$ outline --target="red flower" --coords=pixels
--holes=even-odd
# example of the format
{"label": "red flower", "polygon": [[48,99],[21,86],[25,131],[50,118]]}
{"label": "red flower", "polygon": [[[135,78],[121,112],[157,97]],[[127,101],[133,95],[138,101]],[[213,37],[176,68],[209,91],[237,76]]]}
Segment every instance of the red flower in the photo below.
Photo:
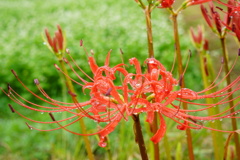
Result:
{"label": "red flower", "polygon": [[[235,132],[233,131],[218,130],[204,126],[200,121],[209,121],[220,120],[226,118],[240,118],[233,115],[240,111],[240,109],[233,113],[229,113],[230,109],[226,109],[222,112],[215,115],[207,116],[195,116],[190,114],[193,112],[202,112],[218,105],[222,105],[229,102],[228,97],[240,89],[239,87],[240,75],[229,85],[213,93],[205,95],[205,92],[218,86],[226,77],[215,84],[215,82],[210,86],[202,91],[198,92],[185,88],[175,91],[175,87],[180,82],[173,78],[172,74],[166,70],[164,66],[160,62],[153,58],[149,58],[144,62],[147,66],[147,72],[143,73],[139,62],[135,57],[129,60],[130,64],[135,67],[137,73],[130,73],[124,68],[124,64],[119,64],[113,67],[109,66],[110,53],[109,51],[104,66],[99,67],[92,56],[87,59],[94,77],[89,76],[78,66],[77,66],[86,78],[82,78],[76,71],[65,57],[64,60],[81,81],[79,82],[71,78],[72,81],[82,86],[83,91],[89,90],[91,98],[85,102],[77,103],[67,103],[58,101],[51,98],[43,89],[36,78],[34,81],[39,90],[45,98],[40,97],[25,86],[14,71],[12,71],[15,76],[27,91],[50,106],[41,106],[27,100],[22,97],[9,86],[7,91],[2,91],[16,103],[28,109],[40,112],[49,112],[53,122],[42,122],[33,120],[16,111],[10,104],[9,106],[12,111],[29,120],[34,122],[47,124],[52,123],[56,123],[59,127],[48,130],[42,130],[31,126],[27,123],[29,128],[41,131],[51,131],[59,129],[63,129],[74,134],[88,136],[98,134],[100,138],[99,146],[104,147],[108,144],[104,143],[107,135],[111,133],[122,119],[127,121],[129,116],[133,114],[139,114],[143,112],[147,113],[147,122],[152,123],[154,116],[154,112],[157,112],[160,118],[160,128],[151,139],[155,143],[160,142],[166,131],[166,125],[163,116],[170,118],[179,124],[178,129],[183,130],[187,128],[194,129],[199,129],[204,128],[224,132]],[[66,127],[85,117],[91,119],[100,124],[107,122],[107,125],[101,127],[96,133],[86,134],[77,133],[70,130]],[[217,104],[203,104],[191,101],[206,98],[215,98],[217,97],[222,98]],[[67,112],[73,115],[65,119],[56,120],[52,113],[56,112]],[[186,110],[181,108],[176,102],[183,103],[187,103],[194,106],[198,106],[200,109],[192,109]],[[123,74],[122,85],[116,85],[117,77],[121,77],[116,72]],[[61,122],[73,119],[69,124],[62,125]],[[228,94],[227,90],[233,87],[233,91]],[[69,53],[72,63],[76,63]],[[232,108],[239,106],[238,101]],[[62,71],[56,64],[57,70]],[[80,112],[74,112],[73,109],[79,110]],[[238,96],[230,101],[237,100]],[[77,95],[70,94],[72,97]]]}
{"label": "red flower", "polygon": [[207,23],[212,30],[216,33],[221,36],[223,34],[224,30],[226,27],[221,23],[221,19],[220,15],[215,9],[215,7],[213,3],[211,2],[209,2],[209,9],[210,7],[209,12],[202,4],[201,6],[201,10],[204,17]]}
{"label": "red flower", "polygon": [[160,8],[168,8],[172,6],[175,1],[176,0],[159,0],[160,4]]}
{"label": "red flower", "polygon": [[[222,8],[213,6],[213,3],[209,3],[210,13],[211,14],[209,14],[207,9],[202,5],[201,4],[201,9],[204,17],[207,23],[212,30],[216,33],[221,36],[222,35],[225,33],[226,28],[234,32],[239,41],[240,41],[240,3],[233,0],[229,0],[228,3],[229,4],[226,4],[220,1],[216,1],[219,3],[226,6],[227,8],[227,12],[224,12]],[[215,8],[219,8],[218,9],[226,14],[224,20],[222,20],[219,14],[215,9]]]}
{"label": "red flower", "polygon": [[227,13],[226,11],[225,14],[226,12],[226,17],[224,22],[222,22],[226,28],[227,27],[230,30],[235,33],[236,37],[237,37],[239,42],[240,42],[240,2],[235,1],[233,0],[229,0],[228,3],[229,4],[221,3],[222,4],[228,7]]}
{"label": "red flower", "polygon": [[212,2],[212,0],[188,0],[187,6],[195,5],[202,4],[208,2]]}

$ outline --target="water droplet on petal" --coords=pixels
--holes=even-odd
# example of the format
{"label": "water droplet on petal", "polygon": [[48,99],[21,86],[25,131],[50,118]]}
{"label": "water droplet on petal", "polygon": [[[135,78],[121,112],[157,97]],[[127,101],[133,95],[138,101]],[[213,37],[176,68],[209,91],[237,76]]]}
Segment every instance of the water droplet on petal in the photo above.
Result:
{"label": "water droplet on petal", "polygon": [[102,147],[106,147],[107,145],[107,143],[103,142],[99,143],[99,146]]}

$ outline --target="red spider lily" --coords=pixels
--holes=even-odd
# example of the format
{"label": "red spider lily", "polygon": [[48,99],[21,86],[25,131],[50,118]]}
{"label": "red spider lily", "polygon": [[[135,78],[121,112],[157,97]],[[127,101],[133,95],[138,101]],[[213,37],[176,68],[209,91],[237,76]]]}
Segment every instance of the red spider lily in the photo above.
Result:
{"label": "red spider lily", "polygon": [[170,8],[173,4],[175,1],[176,0],[159,0],[160,4],[160,8]]}
{"label": "red spider lily", "polygon": [[[27,123],[29,128],[41,131],[50,131],[62,129],[77,135],[89,136],[98,134],[100,138],[99,146],[104,147],[107,145],[105,141],[107,135],[111,133],[122,119],[127,121],[129,116],[135,114],[139,114],[143,112],[147,113],[146,121],[152,124],[154,117],[154,112],[158,113],[161,123],[157,132],[151,139],[155,143],[160,142],[166,131],[166,124],[163,116],[170,118],[180,125],[177,128],[181,130],[189,129],[199,129],[204,128],[217,131],[233,133],[233,131],[218,130],[204,126],[200,121],[209,121],[220,120],[224,118],[240,118],[235,116],[240,110],[233,113],[229,113],[230,109],[224,108],[224,111],[215,115],[207,116],[195,116],[190,114],[193,112],[202,112],[218,105],[222,105],[239,98],[239,96],[231,100],[226,99],[240,89],[240,75],[229,85],[211,94],[203,94],[207,91],[219,86],[230,73],[230,72],[222,79],[217,84],[215,80],[208,88],[198,92],[185,88],[175,91],[175,86],[182,83],[173,78],[172,74],[166,70],[164,66],[160,62],[153,58],[149,58],[144,62],[147,66],[147,71],[143,73],[139,62],[136,58],[132,58],[128,61],[136,68],[136,73],[129,73],[125,68],[123,63],[117,65],[113,67],[109,67],[110,55],[109,51],[104,66],[99,67],[96,63],[94,57],[88,57],[88,62],[93,75],[92,77],[88,76],[78,65],[77,67],[86,79],[79,75],[72,65],[76,63],[69,53],[72,64],[65,57],[64,60],[67,64],[77,76],[80,82],[69,77],[72,81],[83,87],[83,91],[89,90],[91,98],[85,102],[77,103],[69,103],[61,102],[51,98],[43,89],[36,78],[34,81],[39,90],[45,98],[43,98],[33,92],[21,81],[16,73],[12,71],[18,81],[22,84],[24,88],[34,96],[48,104],[50,106],[41,106],[25,99],[18,94],[15,90],[8,86],[8,91],[3,91],[8,97],[18,104],[26,108],[36,111],[49,113],[53,121],[49,122],[42,122],[33,120],[25,116],[18,112],[10,105],[9,106],[12,111],[29,120],[34,122],[47,124],[52,123],[56,123],[59,127],[48,130],[42,130],[31,126]],[[96,133],[86,134],[77,133],[70,130],[66,127],[85,117],[94,120],[98,123],[107,122],[107,125],[99,129]],[[187,100],[194,100],[206,98],[215,98],[220,97],[221,99],[216,104],[204,104],[193,102]],[[56,112],[68,112],[73,116],[60,120],[56,120],[52,113]],[[183,103],[187,103],[193,106],[198,106],[198,109],[190,109],[186,110],[181,108],[175,102]],[[118,72],[122,74],[122,85],[117,86],[115,83],[119,77]],[[61,122],[73,119],[69,124],[62,125]],[[55,66],[60,72],[64,73],[56,64]],[[234,89],[231,93],[226,91],[230,88]],[[240,105],[238,101],[232,108]],[[80,111],[75,113],[73,109]],[[72,97],[77,95],[70,94]],[[219,74],[216,79],[218,79]]]}
{"label": "red spider lily", "polygon": [[228,7],[228,11],[224,13],[226,13],[226,20],[223,22],[222,22],[224,25],[225,26],[230,30],[235,33],[236,37],[237,37],[239,42],[240,42],[240,2],[235,1],[233,0],[229,0],[227,4],[221,2],[221,4],[222,4]]}

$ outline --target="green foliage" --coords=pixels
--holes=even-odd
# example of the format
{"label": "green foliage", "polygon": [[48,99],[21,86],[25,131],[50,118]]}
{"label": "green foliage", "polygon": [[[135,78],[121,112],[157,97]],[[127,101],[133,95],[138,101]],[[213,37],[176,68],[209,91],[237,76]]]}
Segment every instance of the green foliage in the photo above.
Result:
{"label": "green foliage", "polygon": [[180,141],[177,145],[176,152],[176,157],[175,155],[176,159],[177,160],[182,160],[182,147]]}

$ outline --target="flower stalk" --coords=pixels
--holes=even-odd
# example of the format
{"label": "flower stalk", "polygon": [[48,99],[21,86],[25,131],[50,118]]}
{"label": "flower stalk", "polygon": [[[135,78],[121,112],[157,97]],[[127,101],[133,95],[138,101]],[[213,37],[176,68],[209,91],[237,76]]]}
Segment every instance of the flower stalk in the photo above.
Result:
{"label": "flower stalk", "polygon": [[148,57],[150,58],[154,58],[154,54],[153,43],[152,26],[151,19],[151,8],[150,3],[148,7],[147,5],[144,11],[145,11],[146,25],[147,29],[147,33],[148,49]]}
{"label": "flower stalk", "polygon": [[[208,68],[213,66],[206,66],[206,62],[207,64],[211,64],[209,58],[210,57],[204,56],[204,51],[200,51],[199,53],[200,59],[200,63],[202,75],[203,82],[204,84],[204,88],[208,88],[213,81],[211,75],[213,75],[212,70],[212,68]],[[223,137],[222,133],[211,131],[213,143],[214,155],[215,159],[222,159],[223,155],[222,156],[223,150]],[[219,113],[219,109],[218,106],[215,107],[208,110],[208,115],[210,116]],[[221,122],[219,121],[214,122],[216,123],[210,123],[210,126],[213,128],[221,129]],[[207,104],[211,104],[216,103],[214,99],[211,99],[207,98],[206,100]],[[213,92],[211,91],[207,91],[206,94],[210,94]]]}
{"label": "flower stalk", "polygon": [[138,144],[142,160],[148,160],[148,156],[147,153],[146,148],[143,137],[141,126],[139,115],[132,115],[132,119],[134,120],[134,132],[136,137],[136,141]]}
{"label": "flower stalk", "polygon": [[[204,32],[203,27],[199,26],[198,27],[198,31],[197,35],[194,33],[192,27],[191,30],[190,34],[191,32],[192,41],[197,50],[199,55],[200,65],[204,88],[208,88],[211,84],[214,84],[214,76],[215,78],[214,70],[210,56],[207,54],[208,48],[208,42],[204,37]],[[223,149],[224,144],[223,139],[223,134],[217,132],[211,131],[214,151],[214,155],[215,159],[223,159]],[[208,115],[211,116],[216,114],[220,112],[219,107],[217,104],[214,108],[210,108],[208,111]],[[210,126],[217,129],[222,130],[222,125],[221,121],[215,121],[214,123],[210,123]],[[213,99],[207,98],[206,100],[207,104],[213,104],[218,102],[218,98]],[[210,94],[216,92],[216,89],[214,89],[206,91],[206,94]]]}
{"label": "flower stalk", "polygon": [[170,148],[167,133],[164,137],[163,141],[165,141],[163,143],[166,154],[166,159],[168,160],[172,160],[171,152]]}
{"label": "flower stalk", "polygon": [[[77,96],[72,96],[76,93],[75,92],[72,82],[68,77],[67,75],[65,78],[66,81],[66,85],[68,89],[71,94],[72,100],[74,103],[78,103],[78,101],[76,97]],[[85,146],[88,156],[89,160],[94,160],[94,156],[92,152],[91,145],[88,137],[87,136],[83,136],[84,142],[85,142]],[[83,134],[87,134],[86,127],[83,119],[79,119],[80,128],[81,128]],[[60,65],[62,70],[63,70],[64,74],[69,75],[64,62],[63,60],[59,60]],[[77,112],[80,112],[78,109]]]}
{"label": "flower stalk", "polygon": [[[150,2],[148,6],[146,6],[145,11],[146,24],[147,30],[148,49],[148,57],[150,58],[154,58],[154,54],[153,41],[152,29],[151,14],[151,10],[152,6]],[[154,119],[152,125],[151,124],[152,130],[150,131],[155,134],[157,132],[158,128],[158,118],[157,113],[153,113],[155,114]],[[157,143],[153,143],[154,153],[154,160],[158,160],[160,159],[160,155],[159,144]]]}
{"label": "flower stalk", "polygon": [[[209,13],[206,8],[202,5],[201,6],[201,10],[204,17],[208,25],[212,30],[219,38],[221,43],[222,54],[224,62],[224,68],[226,76],[229,72],[228,59],[226,43],[226,36],[228,29],[233,31],[234,32],[235,32],[237,39],[239,35],[239,27],[237,27],[239,23],[239,12],[236,10],[234,10],[238,3],[234,3],[236,2],[232,0],[229,0],[227,5],[224,3],[219,1],[219,3],[227,6],[226,18],[222,21],[220,15],[215,9],[215,7],[213,3],[209,3],[210,12],[210,16],[208,13]],[[232,93],[228,98],[229,100],[229,107],[231,108],[230,112],[233,113],[235,112],[234,107],[234,102],[232,101],[233,97]],[[237,134],[234,134],[234,136],[236,151],[240,150],[240,145],[239,138]],[[233,130],[237,130],[237,124],[236,120],[231,120]],[[227,84],[231,84],[231,77],[227,75],[226,80]],[[240,160],[240,153],[238,152],[237,151],[237,156],[238,160]],[[229,95],[232,91],[233,90],[229,87],[228,91]]]}
{"label": "flower stalk", "polygon": [[[156,112],[154,114],[154,118],[153,122],[151,126],[151,129],[152,133],[156,133],[158,129],[158,116]],[[160,151],[159,144],[158,143],[154,143],[153,145],[154,151],[154,160],[159,160],[160,158]]]}
{"label": "flower stalk", "polygon": [[[150,1],[148,1],[148,5],[146,5],[140,0],[135,1],[138,3],[143,10],[144,11],[146,26],[147,37],[148,51],[148,57],[150,58],[154,58],[153,37],[152,30],[151,13],[153,9],[157,6],[158,2]],[[153,143],[154,153],[154,160],[159,160],[160,158],[159,148],[159,144],[157,143]],[[151,132],[155,134],[158,129],[157,126],[158,125],[157,120],[157,113],[155,113],[155,116],[153,122],[150,126],[151,130]],[[140,145],[145,147],[145,145],[144,144],[142,145],[138,143]],[[140,143],[142,142],[144,143],[144,141],[139,141]],[[136,122],[134,119],[134,123],[136,123]],[[136,124],[135,124],[135,126],[139,126]],[[141,131],[141,129],[137,129],[140,131]],[[138,133],[141,134],[142,134],[142,132]],[[136,137],[138,137],[137,135]],[[143,156],[142,158],[144,158]],[[140,149],[140,146],[139,147]],[[146,151],[146,148],[145,149]],[[142,156],[142,153],[141,154]]]}
{"label": "flower stalk", "polygon": [[[227,55],[227,51],[225,39],[225,36],[223,36],[221,37],[220,38],[222,50],[222,53],[224,61],[224,66],[225,74],[229,73],[228,59]],[[234,139],[236,151],[237,159],[240,160],[240,152],[238,152],[240,149],[240,144],[239,135],[236,133],[234,133]],[[229,99],[229,107],[233,109],[230,110],[231,113],[234,113],[235,111],[235,109],[231,107],[234,106],[234,102],[230,100],[234,99],[233,98],[232,94],[231,94],[228,99]],[[236,119],[231,119],[232,126],[233,130],[237,130],[237,123]],[[231,77],[229,76],[226,77],[227,84],[228,86],[231,82]],[[232,90],[230,87],[228,90],[228,93],[231,93],[232,91]]]}
{"label": "flower stalk", "polygon": [[[65,55],[66,41],[61,28],[58,24],[57,28],[59,29],[55,32],[55,35],[52,39],[47,29],[46,28],[45,33],[47,40],[44,41],[46,42],[48,47],[55,55],[57,57],[60,64],[60,68],[61,68],[65,76],[65,82],[68,89],[68,92],[71,96],[72,100],[74,103],[78,103],[78,99],[77,101],[76,95],[72,82],[69,77],[68,71],[65,65],[65,63],[63,59],[64,55]],[[83,138],[85,143],[85,147],[88,155],[89,160],[94,160],[94,156],[91,149],[91,145],[89,140],[87,136],[84,136]],[[83,134],[87,134],[86,127],[83,119],[79,119],[79,121],[80,127],[83,133]],[[77,109],[77,113],[81,111]]]}
{"label": "flower stalk", "polygon": [[[174,40],[175,42],[175,53],[177,56],[178,71],[180,79],[181,79],[181,83],[180,87],[183,88],[185,88],[185,83],[183,74],[183,70],[182,59],[180,45],[179,35],[178,28],[178,23],[177,21],[178,13],[176,13],[172,10],[170,10],[171,12],[171,19],[173,23]],[[192,141],[192,137],[191,132],[189,128],[187,128],[186,131],[187,140],[188,148],[188,152],[189,158],[190,160],[194,160],[194,155]],[[186,103],[182,103],[183,109],[187,110],[188,109],[188,105]]]}

